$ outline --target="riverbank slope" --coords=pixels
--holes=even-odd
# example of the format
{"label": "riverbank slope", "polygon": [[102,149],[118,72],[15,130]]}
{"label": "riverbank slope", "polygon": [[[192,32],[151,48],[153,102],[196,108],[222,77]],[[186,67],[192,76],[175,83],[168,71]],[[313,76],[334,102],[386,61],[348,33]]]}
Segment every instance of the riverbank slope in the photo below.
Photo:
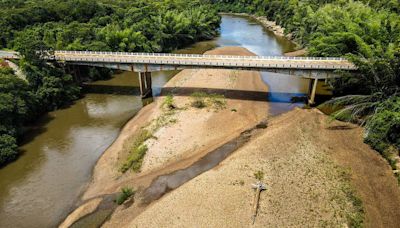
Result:
{"label": "riverbank slope", "polygon": [[198,176],[179,188],[166,195],[129,223],[128,227],[251,227],[254,191],[250,185],[256,182],[255,173],[264,173],[262,180],[268,188],[261,193],[259,210],[254,227],[305,227],[309,226],[324,227],[359,227],[364,216],[365,227],[400,227],[400,190],[387,162],[367,145],[362,142],[363,129],[355,125],[337,121],[329,122],[329,118],[315,109],[311,110],[297,109],[268,120],[268,129],[262,130],[245,145],[215,168]]}

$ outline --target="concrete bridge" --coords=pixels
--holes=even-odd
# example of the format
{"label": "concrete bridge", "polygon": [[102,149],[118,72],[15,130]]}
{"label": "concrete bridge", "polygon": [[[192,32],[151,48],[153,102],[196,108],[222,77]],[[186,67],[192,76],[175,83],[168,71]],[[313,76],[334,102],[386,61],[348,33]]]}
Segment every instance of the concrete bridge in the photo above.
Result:
{"label": "concrete bridge", "polygon": [[[192,68],[208,68],[231,69],[258,71],[264,71],[298,76],[310,79],[310,103],[314,103],[315,93],[318,80],[338,77],[336,70],[354,71],[358,69],[350,62],[345,59],[341,58],[305,57],[262,56],[245,56],[211,55],[181,54],[149,53],[104,52],[87,51],[55,51],[53,55],[48,55],[48,59],[67,63],[67,64],[103,67],[128,71],[139,72],[141,94],[143,98],[151,95],[151,72],[166,70],[178,70]],[[16,52],[8,52],[0,51],[0,58],[11,59],[18,59],[20,55]]]}

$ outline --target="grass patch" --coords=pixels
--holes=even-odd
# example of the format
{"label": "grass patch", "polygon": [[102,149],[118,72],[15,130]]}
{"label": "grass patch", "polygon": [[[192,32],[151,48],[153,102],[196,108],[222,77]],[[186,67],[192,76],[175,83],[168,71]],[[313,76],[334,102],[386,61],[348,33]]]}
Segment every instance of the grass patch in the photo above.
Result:
{"label": "grass patch", "polygon": [[140,129],[138,135],[131,139],[126,140],[133,143],[127,144],[128,150],[128,156],[126,160],[119,169],[120,172],[124,173],[131,169],[131,170],[135,172],[139,172],[145,155],[148,150],[148,148],[145,142],[150,139],[158,139],[154,135],[160,128],[178,122],[173,116],[175,112],[173,111],[167,111],[157,118],[153,120],[148,124]]}
{"label": "grass patch", "polygon": [[143,160],[144,157],[148,149],[147,145],[145,143],[147,140],[154,137],[151,131],[150,131],[146,129],[141,129],[139,133],[136,138],[135,138],[131,147],[129,155],[127,159],[122,165],[119,170],[120,172],[124,173],[130,169],[136,172],[140,170]]}
{"label": "grass patch", "polygon": [[258,171],[254,173],[254,177],[258,180],[260,181],[263,180],[264,176],[264,172],[259,170]]}
{"label": "grass patch", "polygon": [[125,201],[135,194],[135,192],[132,188],[124,187],[123,189],[122,187],[121,193],[118,194],[115,200],[115,202],[119,205],[123,204]]}
{"label": "grass patch", "polygon": [[226,100],[224,95],[217,94],[213,93],[214,94],[210,94],[203,92],[196,92],[191,94],[193,101],[191,102],[191,106],[197,108],[202,109],[200,108],[210,107],[216,110],[220,110],[226,108]]}
{"label": "grass patch", "polygon": [[166,108],[168,110],[173,110],[177,108],[175,104],[174,105],[174,101],[173,94],[168,94],[165,98],[162,104],[162,108]]}
{"label": "grass patch", "polygon": [[364,212],[363,205],[361,199],[356,196],[355,191],[349,184],[346,184],[342,189],[342,190],[345,194],[347,198],[351,203],[353,207],[353,211],[347,214],[347,219],[349,227],[360,227],[360,228],[364,226]]}
{"label": "grass patch", "polygon": [[173,111],[168,111],[151,122],[148,127],[153,134],[157,131],[162,127],[167,126],[171,124],[175,123],[178,121],[172,116],[176,113]]}
{"label": "grass patch", "polygon": [[398,150],[393,146],[390,146],[382,152],[382,156],[386,159],[393,170],[397,170],[398,169],[397,164],[397,158],[396,158],[398,154]]}
{"label": "grass patch", "polygon": [[[352,187],[351,182],[351,170],[340,167],[337,167],[336,173],[337,172],[338,172],[341,183],[340,190],[343,194],[346,200],[344,201],[350,202],[351,206],[351,209],[345,211],[346,215],[347,223],[349,227],[354,227],[359,228],[364,227],[365,212],[364,211],[363,204],[361,200],[356,194],[356,190]],[[338,198],[340,198],[339,195],[336,200],[340,201]]]}
{"label": "grass patch", "polygon": [[201,109],[207,107],[207,105],[205,101],[207,94],[203,92],[194,92],[196,93],[192,93],[191,96],[193,100],[191,103],[191,106],[196,108]]}
{"label": "grass patch", "polygon": [[132,149],[132,151],[129,156],[126,162],[121,166],[120,170],[123,174],[124,173],[130,169],[131,169],[136,172],[140,170],[143,160],[144,157],[148,149],[147,145],[143,144],[140,144],[140,145]]}
{"label": "grass patch", "polygon": [[203,100],[194,100],[193,102],[192,100],[191,106],[199,109],[205,108],[207,106]]}

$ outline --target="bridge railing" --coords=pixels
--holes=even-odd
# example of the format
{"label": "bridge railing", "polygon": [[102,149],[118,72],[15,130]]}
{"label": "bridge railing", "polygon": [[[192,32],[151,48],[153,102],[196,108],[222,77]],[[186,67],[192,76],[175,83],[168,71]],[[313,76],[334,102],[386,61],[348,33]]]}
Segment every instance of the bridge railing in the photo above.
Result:
{"label": "bridge railing", "polygon": [[206,57],[210,58],[227,59],[250,59],[273,60],[315,60],[346,61],[346,58],[334,57],[298,57],[276,56],[244,56],[222,55],[214,55],[184,54],[162,53],[146,53],[134,52],[136,53],[128,52],[108,52],[86,51],[55,51],[55,54],[64,54],[87,55],[101,55],[124,56],[142,56],[167,57],[190,58],[202,58]]}
{"label": "bridge railing", "polygon": [[[142,58],[140,59],[136,59],[133,64],[167,65],[181,66],[185,66],[194,67],[192,66],[215,67],[233,68],[260,69],[290,69],[294,68],[300,70],[341,70],[339,69],[347,70],[351,70],[356,69],[351,65],[335,65],[305,64],[297,63],[299,64],[291,63],[257,63],[246,61],[248,62],[236,62],[232,63],[228,62],[214,62],[205,60],[191,61],[186,60],[182,59],[172,59],[166,60],[146,58]],[[116,63],[121,64],[132,64],[131,60],[124,58],[118,59],[107,57],[92,58],[84,57],[72,57],[66,56],[61,60],[68,61],[83,62],[102,65],[106,64],[111,64],[112,65]]]}

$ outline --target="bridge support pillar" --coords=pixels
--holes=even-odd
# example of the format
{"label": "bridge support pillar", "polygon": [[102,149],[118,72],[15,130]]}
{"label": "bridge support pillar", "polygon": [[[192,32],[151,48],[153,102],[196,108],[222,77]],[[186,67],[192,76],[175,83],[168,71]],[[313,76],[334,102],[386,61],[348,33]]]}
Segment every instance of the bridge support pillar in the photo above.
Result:
{"label": "bridge support pillar", "polygon": [[141,96],[144,100],[144,98],[152,97],[152,85],[151,72],[138,72],[139,76],[140,92]]}
{"label": "bridge support pillar", "polygon": [[318,83],[318,79],[316,78],[314,79],[310,79],[309,94],[309,98],[308,103],[311,105],[315,103],[316,90],[317,88]]}

